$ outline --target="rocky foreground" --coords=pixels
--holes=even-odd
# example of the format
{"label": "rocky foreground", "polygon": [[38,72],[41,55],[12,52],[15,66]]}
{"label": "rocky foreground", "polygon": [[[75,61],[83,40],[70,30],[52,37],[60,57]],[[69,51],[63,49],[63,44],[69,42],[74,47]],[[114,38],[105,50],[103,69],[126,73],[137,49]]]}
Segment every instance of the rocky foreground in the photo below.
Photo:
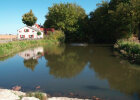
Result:
{"label": "rocky foreground", "polygon": [[[31,92],[33,93],[29,92],[31,93],[26,93],[19,91],[10,90],[6,89],[0,89],[0,100],[90,100],[88,99],[82,99],[74,98],[60,97],[48,97],[46,93],[36,92]],[[94,99],[97,100],[99,99]]]}

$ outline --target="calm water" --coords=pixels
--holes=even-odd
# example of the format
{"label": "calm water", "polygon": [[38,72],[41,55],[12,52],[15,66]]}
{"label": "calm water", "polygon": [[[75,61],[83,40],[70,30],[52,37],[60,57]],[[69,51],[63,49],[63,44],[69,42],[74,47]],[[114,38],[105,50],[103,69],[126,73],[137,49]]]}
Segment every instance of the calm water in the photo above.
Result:
{"label": "calm water", "polygon": [[76,96],[83,97],[89,97],[96,96],[106,100],[140,100],[140,66],[131,64],[125,60],[122,59],[116,56],[116,52],[112,52],[111,47],[107,45],[91,45],[84,47],[78,46],[66,45],[59,47],[41,47],[31,48],[13,55],[4,58],[0,58],[0,87],[7,88],[11,89],[12,87],[17,85],[22,87],[22,91],[33,91],[37,89],[34,87],[40,86],[39,90],[48,93],[52,95],[61,96],[67,96],[72,93]]}

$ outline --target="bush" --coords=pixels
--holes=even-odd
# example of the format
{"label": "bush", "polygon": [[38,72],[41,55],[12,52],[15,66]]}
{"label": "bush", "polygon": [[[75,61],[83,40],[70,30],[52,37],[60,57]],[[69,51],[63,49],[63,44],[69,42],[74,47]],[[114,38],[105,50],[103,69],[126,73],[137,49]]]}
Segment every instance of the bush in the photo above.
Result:
{"label": "bush", "polygon": [[47,38],[50,40],[54,40],[58,41],[62,43],[65,41],[65,37],[64,32],[63,32],[59,30],[60,31],[50,32],[49,31]]}
{"label": "bush", "polygon": [[132,41],[126,40],[120,39],[122,40],[118,40],[116,44],[114,46],[115,49],[119,51],[122,55],[130,59],[131,60],[133,60],[133,62],[140,63],[140,43]]}
{"label": "bush", "polygon": [[41,36],[41,32],[37,32],[38,37],[40,34]]}

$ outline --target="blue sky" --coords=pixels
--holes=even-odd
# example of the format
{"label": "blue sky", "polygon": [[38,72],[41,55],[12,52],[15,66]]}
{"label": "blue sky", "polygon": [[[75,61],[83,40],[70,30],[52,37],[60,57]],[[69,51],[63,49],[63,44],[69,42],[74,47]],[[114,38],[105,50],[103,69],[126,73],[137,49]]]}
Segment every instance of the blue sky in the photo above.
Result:
{"label": "blue sky", "polygon": [[43,24],[45,20],[45,15],[46,15],[48,11],[48,7],[51,7],[53,4],[58,3],[65,3],[69,2],[71,3],[75,3],[79,5],[83,8],[84,8],[87,14],[91,11],[95,10],[96,8],[96,4],[101,2],[103,0],[0,0],[0,34],[17,34],[17,30],[22,27],[25,26],[22,22],[22,15],[27,12],[29,12],[30,9],[32,9],[36,17],[38,18],[37,23],[40,24],[40,23]]}

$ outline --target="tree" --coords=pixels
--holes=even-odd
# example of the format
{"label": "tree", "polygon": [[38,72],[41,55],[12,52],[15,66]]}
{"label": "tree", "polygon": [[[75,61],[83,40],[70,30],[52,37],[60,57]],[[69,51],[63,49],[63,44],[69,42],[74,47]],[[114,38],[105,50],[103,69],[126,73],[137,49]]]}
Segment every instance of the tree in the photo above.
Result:
{"label": "tree", "polygon": [[35,17],[31,9],[29,12],[24,14],[22,17],[22,22],[27,25],[30,26],[34,25],[36,23],[37,19],[37,17]]}
{"label": "tree", "polygon": [[89,36],[93,37],[95,42],[107,42],[114,41],[115,36],[114,35],[113,33],[112,35],[112,27],[110,26],[111,22],[111,17],[109,13],[108,12],[109,5],[108,2],[103,2],[100,4],[98,4],[98,8],[93,12],[90,13],[89,18],[91,19],[89,19],[90,21],[89,22],[90,26],[89,26],[91,30],[90,33],[91,35]]}
{"label": "tree", "polygon": [[130,0],[110,0],[109,5],[109,9],[114,10],[117,8],[117,4],[118,5],[121,3],[129,3]]}
{"label": "tree", "polygon": [[51,8],[50,6],[49,11],[47,15],[46,16],[46,20],[44,24],[44,27],[49,28],[47,27],[52,27],[56,29],[64,31],[66,38],[66,40],[72,41],[75,40],[80,40],[83,35],[83,31],[82,27],[84,26],[84,21],[87,17],[85,13],[84,9],[79,6],[78,5],[69,3],[65,4],[59,3],[61,4],[54,4]]}
{"label": "tree", "polygon": [[140,41],[140,0],[130,0],[131,5],[132,9],[131,7],[132,11],[131,9],[132,17],[133,25],[134,29],[133,27],[135,33],[138,34],[139,39]]}
{"label": "tree", "polygon": [[40,34],[41,36],[41,32],[37,32],[38,37]]}
{"label": "tree", "polygon": [[139,22],[139,11],[140,5],[139,0],[110,0],[110,2],[106,2],[104,1],[100,4],[98,4],[98,8],[93,12],[90,13],[90,21],[89,21],[92,37],[93,37],[95,41],[100,42],[114,42],[118,39],[123,38],[129,38],[132,34],[137,33],[134,31],[138,30]]}

